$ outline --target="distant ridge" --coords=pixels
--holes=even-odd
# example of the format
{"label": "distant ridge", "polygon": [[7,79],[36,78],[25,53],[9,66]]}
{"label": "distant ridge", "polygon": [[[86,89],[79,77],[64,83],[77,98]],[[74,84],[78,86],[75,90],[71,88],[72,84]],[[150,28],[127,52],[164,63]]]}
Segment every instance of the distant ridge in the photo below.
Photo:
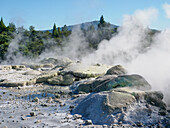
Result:
{"label": "distant ridge", "polygon": [[[96,30],[98,27],[99,21],[90,21],[92,22],[87,22],[79,24],[66,26],[68,27],[68,30],[71,30],[77,27],[80,27],[82,29],[88,30],[86,29],[91,25],[93,25]],[[110,28],[115,28],[119,27],[119,26],[108,23],[110,24]],[[44,30],[47,31],[52,32],[52,28],[51,30]],[[62,28],[62,27],[61,26],[61,28]]]}
{"label": "distant ridge", "polygon": [[[67,26],[68,28],[68,30],[73,30],[75,28],[80,27],[82,29],[88,30],[86,29],[91,25],[93,25],[96,30],[98,27],[99,21],[90,21],[92,22],[87,22],[79,24],[71,25]],[[119,26],[106,22],[111,25],[110,26],[111,29],[118,28]],[[161,32],[160,30],[153,29],[149,29],[154,33]],[[52,29],[48,30],[44,30],[44,31],[48,31],[52,33]],[[63,28],[61,27],[60,27],[61,29]]]}

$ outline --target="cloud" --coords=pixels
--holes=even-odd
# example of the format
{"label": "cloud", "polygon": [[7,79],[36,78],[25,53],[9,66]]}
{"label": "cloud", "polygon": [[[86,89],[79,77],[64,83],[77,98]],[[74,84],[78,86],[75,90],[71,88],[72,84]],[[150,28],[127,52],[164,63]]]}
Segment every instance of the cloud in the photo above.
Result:
{"label": "cloud", "polygon": [[14,16],[16,17],[11,17],[10,21],[16,24],[18,28],[19,27],[22,26],[25,22],[25,21],[22,17],[18,16]]}
{"label": "cloud", "polygon": [[125,20],[130,17],[131,17],[131,21],[132,19],[133,17],[133,20],[136,20],[136,22],[140,22],[142,24],[147,26],[148,25],[154,20],[157,18],[158,11],[156,10],[158,9],[152,8],[148,8],[150,9],[140,10],[135,11],[135,12],[132,16],[126,15],[124,16],[124,20]]}
{"label": "cloud", "polygon": [[170,18],[170,4],[167,4],[167,3],[163,5],[163,8],[166,14],[166,16],[169,20]]}

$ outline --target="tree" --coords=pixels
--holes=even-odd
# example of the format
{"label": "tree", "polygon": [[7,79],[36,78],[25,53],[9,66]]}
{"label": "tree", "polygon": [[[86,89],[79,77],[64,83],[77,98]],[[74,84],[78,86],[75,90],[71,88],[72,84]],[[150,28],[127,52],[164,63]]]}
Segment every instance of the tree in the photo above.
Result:
{"label": "tree", "polygon": [[106,25],[106,23],[103,16],[103,14],[100,18],[100,23],[98,25],[99,28],[107,26]]}
{"label": "tree", "polygon": [[30,26],[29,29],[31,32],[34,31],[35,27],[34,26]]}
{"label": "tree", "polygon": [[6,27],[3,21],[2,17],[1,16],[0,27],[0,33],[6,29]]}
{"label": "tree", "polygon": [[14,23],[9,23],[8,28],[7,26],[7,31],[10,32],[15,32],[16,31],[16,27]]}
{"label": "tree", "polygon": [[105,23],[103,15],[100,17],[100,24],[104,24]]}
{"label": "tree", "polygon": [[62,34],[64,37],[68,37],[71,33],[71,31],[69,31],[67,26],[65,24],[62,28]]}
{"label": "tree", "polygon": [[68,31],[68,29],[66,25],[65,24],[62,28],[62,31]]}
{"label": "tree", "polygon": [[60,37],[58,35],[57,27],[56,29],[56,24],[54,24],[52,32],[52,38]]}
{"label": "tree", "polygon": [[61,36],[62,34],[60,28],[60,27],[57,28],[58,32],[58,35]]}

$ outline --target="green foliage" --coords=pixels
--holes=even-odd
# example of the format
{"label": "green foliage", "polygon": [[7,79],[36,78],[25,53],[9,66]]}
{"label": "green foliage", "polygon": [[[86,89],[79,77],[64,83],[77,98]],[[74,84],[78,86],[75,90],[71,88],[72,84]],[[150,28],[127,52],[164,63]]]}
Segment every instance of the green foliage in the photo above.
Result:
{"label": "green foliage", "polygon": [[54,24],[52,32],[52,38],[56,38],[59,37],[58,30],[57,32],[56,24]]}
{"label": "green foliage", "polygon": [[5,55],[8,49],[9,43],[10,41],[13,37],[12,33],[15,31],[15,26],[13,24],[9,24],[9,25],[7,28],[5,25],[2,18],[1,17],[0,26],[0,59],[5,59]]}
{"label": "green foliage", "polygon": [[30,32],[34,31],[35,27],[34,26],[30,26],[29,28]]}
{"label": "green foliage", "polygon": [[12,33],[16,31],[16,27],[15,24],[11,23],[9,23],[9,27],[8,25],[6,29],[7,31]]}
{"label": "green foliage", "polygon": [[5,58],[5,53],[7,52],[9,43],[8,42],[4,42],[4,43],[0,45],[0,57],[3,61]]}
{"label": "green foliage", "polygon": [[61,32],[63,37],[68,37],[71,33],[71,31],[69,31],[67,26],[65,24],[62,28],[62,32]]}
{"label": "green foliage", "polygon": [[98,27],[105,27],[106,23],[104,19],[103,14],[100,18],[100,24],[99,22]]}
{"label": "green foliage", "polygon": [[1,16],[0,27],[0,33],[2,33],[6,28],[6,27],[3,21],[2,17]]}

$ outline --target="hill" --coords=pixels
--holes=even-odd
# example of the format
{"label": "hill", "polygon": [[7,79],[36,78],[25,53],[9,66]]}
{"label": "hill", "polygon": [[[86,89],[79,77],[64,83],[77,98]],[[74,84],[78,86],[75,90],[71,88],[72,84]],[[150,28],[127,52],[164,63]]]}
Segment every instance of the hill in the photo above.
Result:
{"label": "hill", "polygon": [[[81,29],[83,29],[87,30],[88,27],[92,25],[93,25],[96,30],[98,27],[98,23],[99,25],[100,21],[90,21],[92,22],[87,22],[79,24],[71,25],[67,26],[68,30],[74,30],[72,29],[76,28],[80,26]],[[113,24],[107,23],[109,24],[111,29],[113,29],[119,27],[119,26]],[[48,30],[44,30],[47,31],[48,31],[52,33],[52,29]],[[61,28],[62,28],[62,27],[61,26]]]}

